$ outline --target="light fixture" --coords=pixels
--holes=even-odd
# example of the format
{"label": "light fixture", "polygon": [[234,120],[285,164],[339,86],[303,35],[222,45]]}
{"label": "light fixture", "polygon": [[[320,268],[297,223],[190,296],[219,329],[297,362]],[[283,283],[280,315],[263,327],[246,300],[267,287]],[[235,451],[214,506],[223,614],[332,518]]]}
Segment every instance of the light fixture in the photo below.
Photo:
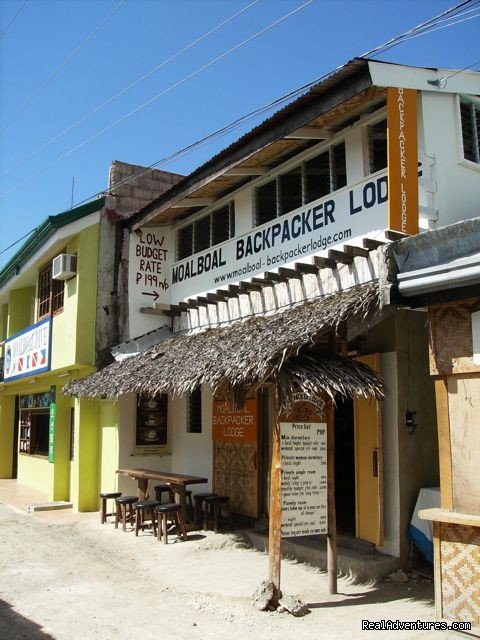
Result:
{"label": "light fixture", "polygon": [[415,432],[418,425],[417,422],[417,413],[414,411],[406,410],[405,417],[405,423],[407,431],[409,434],[413,434]]}

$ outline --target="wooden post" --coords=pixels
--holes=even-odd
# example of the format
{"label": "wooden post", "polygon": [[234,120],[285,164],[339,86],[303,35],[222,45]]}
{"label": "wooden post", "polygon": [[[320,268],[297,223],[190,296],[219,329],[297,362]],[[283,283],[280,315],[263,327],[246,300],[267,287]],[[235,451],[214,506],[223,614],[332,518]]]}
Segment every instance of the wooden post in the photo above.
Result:
{"label": "wooden post", "polygon": [[327,570],[328,576],[329,594],[337,594],[337,552],[336,517],[335,494],[335,447],[334,414],[333,407],[330,401],[327,413],[327,497],[328,519],[327,550]]}
{"label": "wooden post", "polygon": [[274,411],[276,416],[272,436],[272,450],[270,480],[269,523],[269,579],[273,582],[274,588],[274,595],[271,601],[272,606],[276,606],[281,595],[280,586],[281,560],[281,519],[282,515],[281,502],[281,464],[280,441],[280,417],[277,410]]}

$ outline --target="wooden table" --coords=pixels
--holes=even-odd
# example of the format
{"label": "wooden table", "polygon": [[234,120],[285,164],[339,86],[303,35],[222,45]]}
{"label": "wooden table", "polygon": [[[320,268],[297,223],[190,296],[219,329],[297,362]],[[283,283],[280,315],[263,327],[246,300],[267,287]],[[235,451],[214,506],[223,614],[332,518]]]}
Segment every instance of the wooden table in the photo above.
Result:
{"label": "wooden table", "polygon": [[186,506],[186,487],[190,484],[199,484],[208,482],[208,478],[148,469],[138,469],[118,469],[115,473],[136,479],[138,484],[137,494],[140,500],[148,499],[148,484],[149,480],[154,480],[164,484],[170,484],[175,496],[175,501],[181,505],[185,521],[188,522],[188,516]]}

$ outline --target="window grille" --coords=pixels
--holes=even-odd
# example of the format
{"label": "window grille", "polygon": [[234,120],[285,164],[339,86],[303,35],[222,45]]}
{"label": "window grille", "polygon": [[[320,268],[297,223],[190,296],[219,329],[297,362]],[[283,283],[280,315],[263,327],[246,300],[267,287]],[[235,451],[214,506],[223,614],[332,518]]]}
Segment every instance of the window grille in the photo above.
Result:
{"label": "window grille", "polygon": [[460,103],[460,109],[462,133],[463,150],[465,159],[469,160],[478,164],[480,163],[480,104],[470,100],[462,99]]}

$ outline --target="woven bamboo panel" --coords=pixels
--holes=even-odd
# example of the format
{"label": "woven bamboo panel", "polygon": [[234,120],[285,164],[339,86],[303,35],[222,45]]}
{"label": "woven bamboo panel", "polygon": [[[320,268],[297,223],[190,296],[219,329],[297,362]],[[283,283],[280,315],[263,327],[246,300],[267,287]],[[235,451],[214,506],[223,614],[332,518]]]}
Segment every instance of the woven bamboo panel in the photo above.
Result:
{"label": "woven bamboo panel", "polygon": [[463,302],[433,307],[430,312],[430,370],[432,375],[441,375],[479,371],[480,367],[473,362],[473,351],[471,313],[480,309],[480,298]]}
{"label": "woven bamboo panel", "polygon": [[452,620],[471,622],[474,627],[480,627],[480,529],[476,527],[442,523],[441,528],[440,548],[441,560],[441,586],[443,617]]}
{"label": "woven bamboo panel", "polygon": [[258,517],[258,475],[256,462],[257,458],[257,444],[226,442],[214,442],[214,489],[217,494],[229,496],[231,510],[236,513],[252,517]]}

